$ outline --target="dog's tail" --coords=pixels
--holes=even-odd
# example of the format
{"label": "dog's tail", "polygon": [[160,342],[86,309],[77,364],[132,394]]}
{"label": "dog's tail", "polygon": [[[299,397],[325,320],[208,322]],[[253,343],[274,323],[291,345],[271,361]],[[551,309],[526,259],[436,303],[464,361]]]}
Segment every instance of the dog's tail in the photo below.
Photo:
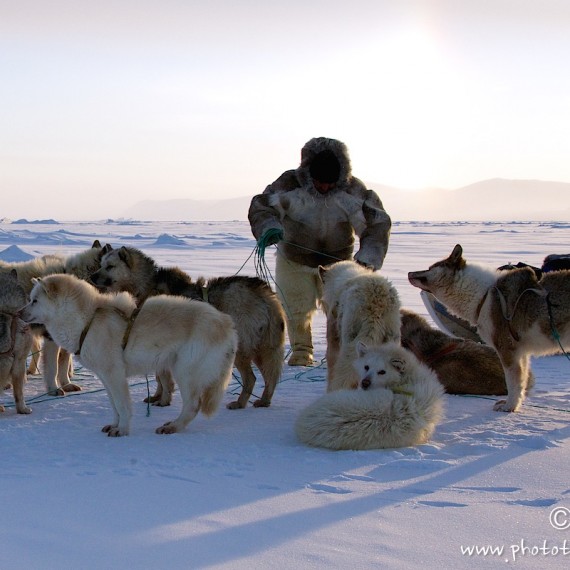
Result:
{"label": "dog's tail", "polygon": [[201,393],[200,402],[200,409],[203,414],[207,416],[214,414],[219,407],[225,392],[226,383],[216,383],[216,384],[207,386]]}
{"label": "dog's tail", "polygon": [[270,290],[265,292],[265,300],[267,312],[267,329],[268,337],[265,341],[265,344],[273,350],[280,350],[284,349],[285,339],[285,321],[286,317],[283,307],[274,292]]}
{"label": "dog's tail", "polygon": [[296,434],[300,440],[307,445],[335,450],[357,450],[406,447],[425,443],[432,435],[442,415],[442,401],[443,389],[439,383],[428,381],[412,388],[414,395],[392,394],[386,389],[377,389],[367,392],[359,390],[341,390],[326,393],[300,412],[295,425]]}

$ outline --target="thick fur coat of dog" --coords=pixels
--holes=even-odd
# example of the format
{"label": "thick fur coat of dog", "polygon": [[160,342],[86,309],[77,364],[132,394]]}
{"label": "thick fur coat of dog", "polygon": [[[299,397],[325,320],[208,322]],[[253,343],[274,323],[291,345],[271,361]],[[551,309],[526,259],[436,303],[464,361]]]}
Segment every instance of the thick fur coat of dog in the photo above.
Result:
{"label": "thick fur coat of dog", "polygon": [[425,318],[414,312],[402,308],[401,344],[413,353],[422,362],[435,371],[446,392],[452,394],[495,395],[507,395],[507,390],[503,368],[495,350],[489,346],[466,339],[454,338],[431,326]]}
{"label": "thick fur coat of dog", "polygon": [[[195,282],[184,272],[178,268],[162,268],[157,266],[155,261],[136,248],[122,247],[118,249],[108,249],[101,261],[101,268],[91,276],[91,281],[98,287],[107,291],[127,291],[134,295],[139,303],[155,294],[181,295],[193,299],[205,300],[216,308],[232,317],[238,334],[238,347],[234,363],[241,376],[243,388],[237,400],[227,404],[230,409],[245,408],[252,394],[256,380],[252,367],[254,362],[264,378],[265,388],[260,398],[254,401],[254,407],[265,407],[269,406],[283,367],[285,339],[285,316],[281,305],[275,294],[266,282],[256,277],[240,276],[222,277],[205,280],[201,278]],[[171,383],[161,375],[157,391],[151,400],[161,405],[169,405],[170,399]]]}
{"label": "thick fur coat of dog", "polygon": [[29,302],[22,311],[22,320],[44,324],[54,341],[71,353],[77,354],[83,364],[99,377],[107,390],[114,412],[114,421],[102,429],[110,436],[128,435],[132,413],[127,378],[133,375],[167,371],[176,381],[182,397],[182,409],[178,418],[158,428],[156,433],[173,433],[183,430],[199,411],[209,416],[216,411],[229,383],[237,344],[237,336],[231,318],[207,304],[178,297],[161,295],[149,299],[137,310],[135,299],[127,293],[111,294],[100,293],[94,286],[71,275],[52,275],[42,279],[35,279]]}
{"label": "thick fur coat of dog", "polygon": [[[62,273],[69,273],[84,279],[97,269],[104,249],[96,239],[89,249],[68,257],[64,257],[56,255],[46,255],[23,262],[7,263],[0,261],[0,268],[15,269],[18,275],[18,280],[27,295],[31,292],[33,278],[43,277],[48,275]],[[81,391],[80,385],[71,382],[72,358],[68,353],[60,348],[44,334],[43,328],[34,326],[31,349],[32,353],[28,373],[35,374],[39,372],[40,351],[42,353],[43,377],[47,392],[52,395],[63,395],[67,392]]]}
{"label": "thick fur coat of dog", "polygon": [[433,264],[427,270],[411,272],[407,276],[412,285],[431,293],[453,313],[475,325],[482,339],[496,350],[503,366],[508,392],[507,399],[496,403],[494,410],[509,412],[518,411],[523,401],[531,379],[530,356],[556,353],[561,347],[570,343],[570,271],[557,271],[543,274],[540,280],[530,267],[504,271],[465,261],[461,245],[456,245],[449,257]]}
{"label": "thick fur coat of dog", "polygon": [[295,425],[297,435],[302,442],[308,445],[336,450],[356,450],[403,447],[422,444],[429,440],[442,416],[443,408],[443,388],[434,372],[418,361],[413,354],[395,343],[389,343],[376,347],[367,347],[359,342],[356,347],[358,359],[354,362],[360,381],[358,390],[340,390],[327,393],[300,412]]}
{"label": "thick fur coat of dog", "polygon": [[[18,280],[16,270],[10,270],[0,269],[0,390],[4,390],[8,385],[12,386],[15,402],[16,411],[20,414],[27,414],[32,411],[26,404],[24,396],[24,385],[26,381],[26,361],[32,345],[32,337],[29,326],[19,318],[19,311],[27,303],[27,295]],[[4,411],[4,407],[0,405],[0,411]]]}
{"label": "thick fur coat of dog", "polygon": [[367,345],[378,345],[388,342],[400,342],[400,300],[396,290],[389,281],[378,273],[364,267],[353,261],[341,261],[325,268],[321,266],[319,270],[323,285],[322,304],[327,317],[327,389],[331,391],[348,388],[356,388],[359,380],[353,363],[356,358],[356,344],[360,341]]}

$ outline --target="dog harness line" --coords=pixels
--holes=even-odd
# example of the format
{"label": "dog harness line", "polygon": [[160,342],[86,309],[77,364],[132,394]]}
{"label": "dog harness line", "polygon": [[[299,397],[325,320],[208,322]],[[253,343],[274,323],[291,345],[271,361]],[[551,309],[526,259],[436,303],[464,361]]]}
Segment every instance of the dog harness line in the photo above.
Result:
{"label": "dog harness line", "polygon": [[433,353],[430,357],[425,360],[425,364],[430,367],[436,362],[440,360],[444,357],[452,353],[457,350],[458,346],[464,343],[460,341],[458,342],[453,342],[449,344],[441,349]]}
{"label": "dog harness line", "polygon": [[507,303],[503,293],[497,286],[493,286],[494,289],[497,293],[500,303],[503,317],[508,323],[510,332],[514,340],[519,341],[520,339],[519,335],[512,328],[512,319],[513,319],[519,302],[525,293],[532,292],[538,295],[538,296],[546,298],[548,306],[548,292],[544,289],[532,288],[528,288],[522,291],[517,298],[514,304],[511,315],[508,315]]}
{"label": "dog harness line", "polygon": [[8,313],[0,313],[11,317],[11,324],[10,329],[11,339],[10,348],[6,351],[0,353],[0,358],[7,357],[13,357],[14,355],[15,340],[17,331],[18,319],[19,315],[18,313],[14,314]]}
{"label": "dog harness line", "polygon": [[[126,347],[134,322],[142,307],[142,304],[134,310],[129,318],[124,312],[117,308],[113,307],[113,310],[125,320],[127,324],[123,337],[121,346],[123,351]],[[100,307],[95,310],[94,314],[81,333],[79,341],[79,346],[75,354],[76,356],[80,356],[83,344],[91,326],[98,312],[104,309],[103,307]]]}

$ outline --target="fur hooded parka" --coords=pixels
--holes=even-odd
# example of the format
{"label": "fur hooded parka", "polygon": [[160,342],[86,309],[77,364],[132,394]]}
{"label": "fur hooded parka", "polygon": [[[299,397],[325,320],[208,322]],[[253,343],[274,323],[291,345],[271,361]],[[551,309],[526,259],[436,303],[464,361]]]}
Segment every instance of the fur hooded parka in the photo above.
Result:
{"label": "fur hooded parka", "polygon": [[[283,231],[284,239],[279,245],[279,252],[291,261],[310,267],[327,266],[337,261],[352,259],[356,234],[360,239],[360,247],[353,259],[377,269],[381,268],[387,251],[391,225],[391,221],[376,193],[366,188],[360,180],[352,176],[350,161],[347,148],[341,141],[320,137],[309,140],[302,149],[300,165],[297,169],[286,171],[260,194],[252,197],[248,217],[254,237],[259,240],[268,229],[278,229]],[[316,157],[324,152],[335,154],[339,167],[338,180],[332,189],[322,194],[315,188],[311,174],[311,165]]]}

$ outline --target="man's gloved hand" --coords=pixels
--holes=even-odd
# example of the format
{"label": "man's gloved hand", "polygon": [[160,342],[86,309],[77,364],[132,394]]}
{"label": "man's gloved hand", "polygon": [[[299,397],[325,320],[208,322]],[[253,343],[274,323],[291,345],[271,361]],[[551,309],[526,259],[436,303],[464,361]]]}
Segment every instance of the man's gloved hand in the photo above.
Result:
{"label": "man's gloved hand", "polygon": [[264,257],[266,247],[273,245],[284,239],[283,230],[276,228],[270,228],[258,239],[257,244],[258,253],[260,257]]}
{"label": "man's gloved hand", "polygon": [[283,234],[283,230],[275,228],[269,228],[258,241],[258,245],[264,244],[266,247],[277,243],[282,240],[284,236]]}
{"label": "man's gloved hand", "polygon": [[375,271],[379,269],[379,267],[377,267],[372,263],[371,263],[364,259],[361,258],[364,257],[360,255],[359,256],[360,252],[359,250],[354,257],[354,261],[360,265],[369,269],[373,271]]}

